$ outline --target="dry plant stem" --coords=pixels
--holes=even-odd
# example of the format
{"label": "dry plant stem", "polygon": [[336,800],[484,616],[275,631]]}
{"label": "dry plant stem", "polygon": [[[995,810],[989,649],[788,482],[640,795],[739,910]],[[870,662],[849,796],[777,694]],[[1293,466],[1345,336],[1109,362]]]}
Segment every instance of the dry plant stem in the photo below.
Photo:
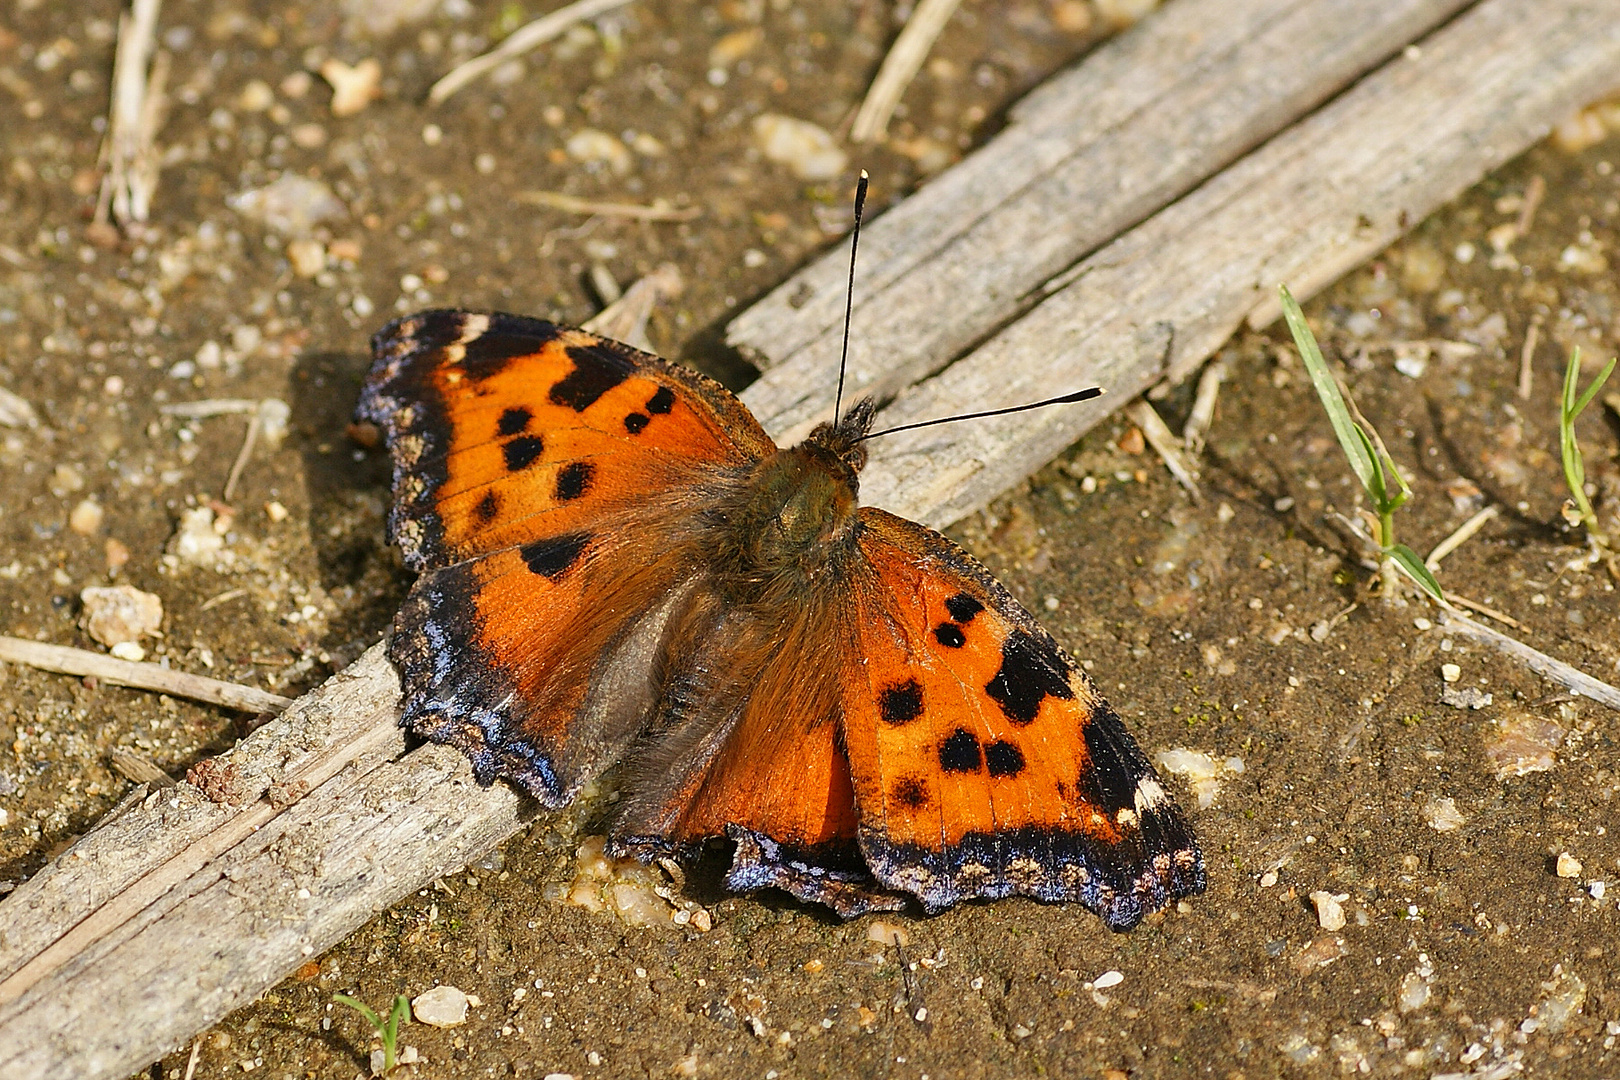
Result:
{"label": "dry plant stem", "polygon": [[1458,611],[1442,609],[1442,622],[1457,633],[1491,646],[1521,662],[1546,678],[1573,692],[1620,711],[1620,689],[1593,677],[1497,631],[1476,622]]}
{"label": "dry plant stem", "polygon": [[1532,362],[1534,352],[1538,342],[1542,317],[1539,314],[1533,317],[1525,338],[1521,352],[1517,390],[1520,400],[1529,400],[1532,390],[1533,373]]}
{"label": "dry plant stem", "polygon": [[542,191],[516,192],[512,197],[515,202],[545,207],[579,215],[615,217],[658,222],[679,222],[693,220],[703,214],[701,207],[673,207],[656,202],[650,205],[634,204],[587,199],[560,192]]}
{"label": "dry plant stem", "polygon": [[855,117],[850,132],[851,142],[864,143],[882,139],[893,112],[927,56],[937,38],[959,5],[960,0],[920,0],[881,65],[879,71]]}
{"label": "dry plant stem", "polygon": [[1527,236],[1533,224],[1535,216],[1545,196],[1547,187],[1544,177],[1537,173],[1527,184],[1522,199],[1520,214],[1515,224],[1515,234],[1521,238]]}
{"label": "dry plant stem", "polygon": [[291,699],[259,689],[174,670],[155,663],[129,661],[85,650],[0,635],[0,659],[41,669],[81,677],[94,677],[112,684],[153,691],[252,713],[279,713],[291,703]]}
{"label": "dry plant stem", "polygon": [[1123,409],[1126,416],[1141,429],[1147,441],[1159,455],[1170,472],[1189,493],[1195,502],[1202,500],[1201,491],[1193,471],[1188,466],[1183,457],[1179,440],[1164,422],[1155,409],[1144,399],[1138,398]]}
{"label": "dry plant stem", "polygon": [[1212,424],[1221,386],[1228,373],[1225,362],[1217,358],[1206,364],[1201,372],[1196,390],[1195,399],[1182,433],[1182,444],[1190,455],[1198,456],[1202,451],[1206,434]]}
{"label": "dry plant stem", "polygon": [[229,473],[221,495],[222,501],[227,504],[231,502],[238,481],[250,458],[261,428],[261,414],[256,407],[251,415],[242,445]]}
{"label": "dry plant stem", "polygon": [[595,18],[627,4],[630,0],[579,0],[539,18],[516,30],[491,51],[457,66],[435,83],[429,92],[428,103],[438,105],[469,83],[492,71],[508,60],[514,59],[559,36],[575,24]]}
{"label": "dry plant stem", "polygon": [[152,61],[160,0],[135,0],[130,12],[121,17],[116,51],[108,131],[99,160],[105,171],[94,220],[106,224],[110,215],[122,225],[146,221],[158,174],[154,138],[164,113],[164,87],[168,64],[165,54]]}
{"label": "dry plant stem", "polygon": [[1500,507],[1493,504],[1482,509],[1472,516],[1448,536],[1439,542],[1425,559],[1425,564],[1431,571],[1438,569],[1440,562],[1478,532],[1487,523],[1499,515]]}
{"label": "dry plant stem", "polygon": [[1447,601],[1484,615],[1496,621],[1520,631],[1528,629],[1524,624],[1508,615],[1495,609],[1452,592],[1446,594]]}
{"label": "dry plant stem", "polygon": [[648,319],[657,304],[677,298],[683,290],[684,283],[678,268],[673,263],[664,263],[630,286],[618,299],[585,323],[583,329],[612,338],[648,352],[654,352],[646,331]]}

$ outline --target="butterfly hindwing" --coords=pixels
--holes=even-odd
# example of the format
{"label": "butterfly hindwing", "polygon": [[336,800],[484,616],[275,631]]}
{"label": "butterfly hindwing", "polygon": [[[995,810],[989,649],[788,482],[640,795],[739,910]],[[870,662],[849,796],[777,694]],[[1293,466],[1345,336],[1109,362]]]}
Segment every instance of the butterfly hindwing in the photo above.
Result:
{"label": "butterfly hindwing", "polygon": [[1174,898],[1203,889],[1204,868],[1190,829],[1131,736],[1088,678],[990,574],[942,535],[878,509],[862,509],[861,563],[851,577],[853,634],[846,669],[863,676],[845,685],[843,728],[860,818],[861,847],[874,877],[885,886],[913,893],[933,912],[966,898],[1029,895],[1048,901],[1080,901],[1122,929]]}
{"label": "butterfly hindwing", "polygon": [[468,752],[482,781],[511,778],[549,805],[559,805],[624,749],[650,708],[667,624],[695,574],[691,523],[772,444],[735,397],[700,374],[588,333],[518,316],[431,310],[396,322],[374,337],[374,368],[363,389],[359,416],[383,426],[394,457],[396,499],[389,524],[411,567],[423,571],[395,623],[390,653],[401,669],[406,693],[405,725],[418,734]]}

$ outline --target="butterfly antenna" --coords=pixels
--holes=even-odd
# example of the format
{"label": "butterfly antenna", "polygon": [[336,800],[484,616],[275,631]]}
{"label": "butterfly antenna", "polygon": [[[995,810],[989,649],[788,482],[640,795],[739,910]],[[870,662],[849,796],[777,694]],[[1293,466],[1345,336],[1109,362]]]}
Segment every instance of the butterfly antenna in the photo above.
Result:
{"label": "butterfly antenna", "polygon": [[907,430],[1027,411],[1054,405],[1080,402],[1101,396],[1105,392],[1100,386],[1086,389],[1039,401],[1005,408],[950,416],[893,427],[864,435],[860,441]]}
{"label": "butterfly antenna", "polygon": [[854,217],[842,349],[833,421],[835,427],[841,411],[841,401],[845,383],[851,326],[856,255],[864,205],[869,183],[868,173],[862,169],[858,180],[854,203]]}

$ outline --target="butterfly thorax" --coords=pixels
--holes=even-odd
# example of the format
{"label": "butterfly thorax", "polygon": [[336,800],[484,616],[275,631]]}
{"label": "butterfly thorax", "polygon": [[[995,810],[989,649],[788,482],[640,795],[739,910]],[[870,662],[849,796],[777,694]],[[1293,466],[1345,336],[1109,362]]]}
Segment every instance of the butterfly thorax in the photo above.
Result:
{"label": "butterfly thorax", "polygon": [[773,453],[760,461],[745,484],[737,506],[728,516],[724,545],[737,581],[760,589],[806,582],[836,564],[854,543],[857,527],[858,472],[866,458],[861,439],[870,425],[872,408],[864,401],[837,424],[821,424],[799,445]]}

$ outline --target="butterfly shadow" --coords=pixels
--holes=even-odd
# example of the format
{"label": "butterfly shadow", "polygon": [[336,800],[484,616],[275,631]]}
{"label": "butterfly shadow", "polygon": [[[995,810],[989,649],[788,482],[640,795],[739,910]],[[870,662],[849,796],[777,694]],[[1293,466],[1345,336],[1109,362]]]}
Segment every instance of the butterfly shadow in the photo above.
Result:
{"label": "butterfly shadow", "polygon": [[303,475],[309,515],[308,530],[322,587],[340,600],[321,644],[333,657],[336,668],[355,658],[384,632],[406,596],[411,577],[386,539],[384,521],[389,501],[390,459],[378,436],[353,423],[353,414],[371,358],[361,353],[329,351],[308,353],[299,358],[290,376],[291,403],[296,443],[302,455]]}

